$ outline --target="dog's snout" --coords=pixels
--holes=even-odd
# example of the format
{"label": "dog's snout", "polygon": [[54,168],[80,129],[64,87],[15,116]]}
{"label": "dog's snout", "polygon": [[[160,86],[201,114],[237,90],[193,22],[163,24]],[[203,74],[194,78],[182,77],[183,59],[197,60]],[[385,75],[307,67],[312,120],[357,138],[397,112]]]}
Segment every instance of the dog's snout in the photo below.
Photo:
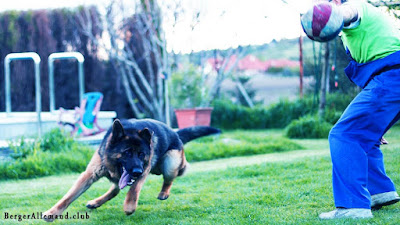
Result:
{"label": "dog's snout", "polygon": [[132,171],[132,176],[136,178],[142,175],[143,171],[142,169],[138,168],[134,168]]}

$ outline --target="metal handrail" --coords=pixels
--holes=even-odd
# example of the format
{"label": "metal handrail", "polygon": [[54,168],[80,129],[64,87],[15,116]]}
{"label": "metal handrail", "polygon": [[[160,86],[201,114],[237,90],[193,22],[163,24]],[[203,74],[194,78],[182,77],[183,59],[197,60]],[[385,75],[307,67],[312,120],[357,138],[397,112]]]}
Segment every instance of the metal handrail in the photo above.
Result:
{"label": "metal handrail", "polygon": [[49,81],[49,86],[50,108],[50,112],[54,112],[55,110],[55,104],[54,83],[54,61],[57,59],[75,59],[78,61],[79,91],[80,103],[82,102],[84,93],[84,72],[83,68],[84,58],[82,54],[78,52],[61,52],[57,53],[52,53],[48,58]]}
{"label": "metal handrail", "polygon": [[6,117],[10,116],[11,110],[11,100],[10,77],[10,65],[11,61],[20,60],[33,60],[35,68],[35,89],[36,111],[38,120],[37,121],[38,132],[39,138],[41,135],[41,101],[40,70],[40,64],[41,60],[39,55],[34,52],[24,52],[22,53],[11,53],[6,56],[4,60],[5,74],[5,91],[6,113]]}

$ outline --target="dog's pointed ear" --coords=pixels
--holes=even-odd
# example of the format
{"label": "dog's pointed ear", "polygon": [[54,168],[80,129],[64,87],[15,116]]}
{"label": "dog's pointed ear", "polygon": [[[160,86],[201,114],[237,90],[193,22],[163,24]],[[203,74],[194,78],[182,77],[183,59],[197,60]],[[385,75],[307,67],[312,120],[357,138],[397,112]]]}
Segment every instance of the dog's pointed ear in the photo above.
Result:
{"label": "dog's pointed ear", "polygon": [[153,131],[151,131],[147,128],[143,128],[145,129],[141,130],[138,132],[139,136],[140,137],[146,141],[146,142],[150,144],[151,142],[152,137],[153,133]]}
{"label": "dog's pointed ear", "polygon": [[125,133],[122,125],[120,121],[120,120],[117,119],[113,122],[112,131],[111,143],[115,143],[121,140],[125,135]]}

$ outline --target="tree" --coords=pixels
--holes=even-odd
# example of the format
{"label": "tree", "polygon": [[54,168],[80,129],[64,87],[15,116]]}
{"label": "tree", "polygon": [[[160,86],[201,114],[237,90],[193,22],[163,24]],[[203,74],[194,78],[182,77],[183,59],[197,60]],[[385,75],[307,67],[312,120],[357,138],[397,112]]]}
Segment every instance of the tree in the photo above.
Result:
{"label": "tree", "polygon": [[[77,30],[76,20],[80,11],[84,8],[80,6],[80,10],[74,9],[61,9],[45,10],[23,11],[7,11],[0,14],[0,64],[3,65],[5,56],[12,52],[37,52],[41,58],[40,72],[41,76],[42,110],[49,110],[48,70],[47,63],[48,56],[53,52],[76,51],[81,52],[85,58],[85,62],[84,66],[85,72],[86,91],[91,91],[96,90],[107,91],[101,86],[103,80],[106,76],[106,65],[98,59],[98,50],[91,40]],[[31,111],[35,109],[35,85],[33,73],[33,64],[31,60],[25,61],[16,61],[11,63],[11,79],[12,111]],[[56,105],[71,109],[79,103],[78,84],[77,76],[73,76],[77,71],[76,61],[64,61],[62,62],[56,62],[56,76],[54,81],[56,89]],[[96,7],[88,7],[85,9],[92,18],[96,18],[99,14]],[[0,110],[4,110],[4,85],[0,85]],[[92,33],[96,35],[102,32],[94,22]],[[103,105],[108,105],[108,98],[104,98]],[[4,76],[0,76],[0,83],[4,84]],[[0,73],[4,74],[4,69],[1,65]],[[108,110],[117,110],[111,106]],[[107,89],[115,89],[112,86]]]}
{"label": "tree", "polygon": [[396,0],[375,0],[373,1],[369,0],[368,2],[376,6],[382,6],[387,7],[388,11],[390,11],[396,18],[400,19],[400,13],[399,15],[398,11],[400,8],[400,1]]}
{"label": "tree", "polygon": [[[94,21],[89,12],[85,8],[79,20],[80,30],[91,40],[107,52],[108,58],[115,70],[116,76],[120,76],[130,107],[135,117],[140,118],[145,117],[150,117],[162,121],[168,122],[167,113],[169,110],[166,106],[166,95],[164,91],[168,90],[163,81],[162,77],[170,77],[171,71],[171,59],[175,58],[173,52],[171,57],[166,50],[166,39],[162,27],[162,15],[164,15],[156,0],[140,0],[132,1],[135,3],[134,12],[129,12],[125,11],[130,7],[125,7],[121,1],[113,0],[105,9],[104,17],[102,22],[105,32],[101,35],[94,35],[92,31],[94,24],[101,24],[97,21]],[[209,105],[212,100],[218,97],[222,82],[234,68],[242,55],[240,48],[229,52],[227,59],[235,53],[237,57],[235,62],[228,60],[223,60],[218,70],[215,83],[211,87],[209,96],[207,99]],[[168,9],[174,11],[174,18],[177,19],[182,11],[179,4]],[[192,31],[199,19],[199,12],[196,12],[193,18],[194,22],[192,26]]]}
{"label": "tree", "polygon": [[[239,48],[235,49],[230,49],[227,51],[225,56],[218,55],[218,50],[214,50],[214,59],[215,63],[216,77],[214,82],[209,92],[208,103],[210,105],[211,101],[219,97],[222,83],[232,72],[236,68],[238,63],[246,54],[240,46]],[[237,81],[239,79],[235,77],[233,79],[239,88],[241,88],[241,93],[248,97],[241,83]]]}
{"label": "tree", "polygon": [[323,64],[322,74],[321,81],[320,95],[319,114],[320,117],[323,118],[325,113],[326,101],[326,95],[329,91],[329,87],[330,67],[330,43],[328,42],[323,44],[323,45],[325,49]]}
{"label": "tree", "polygon": [[[147,116],[158,120],[165,121],[164,96],[163,92],[164,86],[162,81],[161,74],[168,76],[170,72],[168,55],[166,51],[166,43],[161,26],[161,13],[156,1],[152,0],[144,0],[139,2],[135,2],[135,12],[129,16],[125,16],[124,7],[120,1],[113,1],[106,8],[106,12],[103,21],[106,33],[101,37],[93,35],[92,31],[92,26],[94,22],[87,12],[83,13],[79,22],[81,30],[91,39],[106,50],[108,57],[116,72],[121,78],[125,93],[132,111],[137,118],[141,118]],[[103,42],[106,35],[110,42]]]}

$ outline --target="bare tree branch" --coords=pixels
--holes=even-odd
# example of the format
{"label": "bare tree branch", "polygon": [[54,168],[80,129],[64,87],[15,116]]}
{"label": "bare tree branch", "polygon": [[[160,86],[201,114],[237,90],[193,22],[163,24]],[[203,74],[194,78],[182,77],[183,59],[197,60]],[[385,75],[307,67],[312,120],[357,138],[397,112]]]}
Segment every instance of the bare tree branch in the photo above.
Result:
{"label": "bare tree branch", "polygon": [[[245,53],[242,49],[243,48],[238,48],[234,50],[230,49],[226,57],[222,60],[223,62],[222,66],[219,68],[217,68],[217,77],[215,82],[213,86],[210,91],[209,98],[209,104],[210,104],[212,100],[218,97],[222,83],[230,73],[231,73],[233,69],[235,69],[239,61],[244,57]],[[236,57],[232,63],[231,60],[233,56],[237,56]]]}
{"label": "bare tree branch", "polygon": [[127,99],[134,114],[138,117],[142,115],[150,116],[159,120],[164,120],[164,101],[162,80],[159,75],[160,71],[165,70],[168,66],[168,61],[164,59],[166,52],[163,52],[165,45],[165,40],[162,40],[160,22],[160,14],[156,1],[142,0],[144,1],[136,1],[138,6],[134,15],[128,17],[124,17],[124,7],[113,0],[106,8],[103,24],[109,40],[109,44],[93,32],[96,24],[102,24],[98,21],[93,21],[90,10],[82,10],[82,14],[77,20],[78,25],[84,34],[91,39],[94,44],[106,50],[109,58],[116,71],[121,77]]}

